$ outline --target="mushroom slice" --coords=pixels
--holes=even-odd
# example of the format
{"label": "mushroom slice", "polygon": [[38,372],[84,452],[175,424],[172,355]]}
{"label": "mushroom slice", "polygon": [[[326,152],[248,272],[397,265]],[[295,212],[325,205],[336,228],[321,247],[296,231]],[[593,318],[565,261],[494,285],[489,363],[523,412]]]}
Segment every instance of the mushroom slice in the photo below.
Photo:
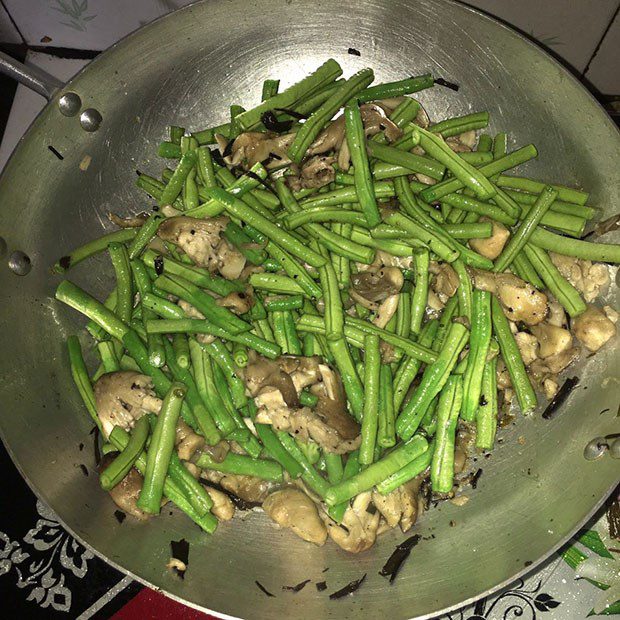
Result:
{"label": "mushroom slice", "polygon": [[376,315],[373,320],[373,324],[380,328],[384,328],[389,322],[396,312],[398,307],[399,300],[399,296],[397,293],[386,298],[380,305],[376,312]]}
{"label": "mushroom slice", "polygon": [[[458,136],[452,136],[445,139],[446,143],[454,153],[470,152],[473,148],[466,142],[471,142],[469,132],[465,132],[465,133]],[[471,132],[475,136],[475,132]]]}
{"label": "mushroom slice", "polygon": [[[245,132],[236,137],[230,148],[230,157],[225,160],[228,165],[241,166],[248,171],[255,163],[267,161],[267,167],[279,167],[290,163],[287,151],[295,137],[295,133],[285,134],[279,136],[269,132]],[[219,145],[222,153],[227,146],[228,142]]]}
{"label": "mushroom slice", "polygon": [[220,243],[220,236],[226,227],[229,221],[227,217],[222,217],[199,219],[183,216],[169,217],[161,223],[157,233],[159,237],[180,247],[192,260],[196,265],[214,271],[218,263],[216,249]]}
{"label": "mushroom slice", "polygon": [[327,525],[327,531],[329,535],[341,548],[352,553],[359,553],[370,548],[375,543],[381,515],[377,509],[373,510],[371,492],[367,491],[356,496],[352,503],[345,512],[341,525],[339,525],[326,515],[321,514]]}
{"label": "mushroom slice", "polygon": [[107,439],[114,426],[119,426],[126,430],[133,428],[135,421],[147,413],[158,413],[161,407],[161,400],[156,397],[150,378],[134,371],[119,371],[102,375],[94,385],[94,392],[98,416],[101,422],[103,435]]}
{"label": "mushroom slice", "polygon": [[539,354],[542,359],[546,358],[567,350],[572,347],[572,336],[568,330],[544,322],[531,327],[532,334],[534,335],[540,344]]}
{"label": "mushroom slice", "polygon": [[127,218],[123,218],[117,214],[111,212],[108,214],[108,218],[112,223],[121,228],[138,228],[142,227],[145,222],[148,218],[148,213],[142,212],[134,216],[131,216]]}
{"label": "mushroom slice", "polygon": [[416,522],[419,514],[423,509],[420,504],[420,488],[424,478],[424,473],[405,483],[400,487],[401,495],[402,513],[400,525],[403,533],[407,532]]}
{"label": "mushroom slice", "polygon": [[254,476],[231,474],[224,474],[211,470],[201,470],[201,478],[207,481],[218,484],[225,490],[240,498],[246,502],[256,504],[262,503],[268,495],[273,485],[269,482]]}
{"label": "mushroom slice", "polygon": [[370,302],[380,302],[395,294],[399,293],[402,288],[404,280],[401,269],[397,267],[383,267],[375,271],[365,271],[351,275],[351,291]]}
{"label": "mushroom slice", "polygon": [[213,502],[213,506],[211,512],[221,521],[226,521],[232,519],[235,512],[235,508],[233,503],[227,495],[221,491],[212,487],[205,485],[207,491]]}
{"label": "mushroom slice", "polygon": [[[137,502],[143,483],[143,478],[137,470],[132,468],[124,478],[114,487],[109,492],[110,496],[116,505],[124,512],[140,520],[146,520],[152,516],[137,507]],[[114,454],[105,454],[98,466],[99,473],[103,471],[111,464],[114,459]]]}
{"label": "mushroom slice", "polygon": [[483,217],[479,221],[491,221],[492,225],[492,233],[489,238],[473,239],[469,239],[469,244],[472,249],[481,255],[494,261],[501,253],[510,236],[510,231],[501,223],[490,220],[489,218]]}
{"label": "mushroom slice", "polygon": [[539,344],[537,338],[531,334],[524,332],[517,332],[515,335],[515,339],[522,359],[525,365],[528,365],[537,359]]}
{"label": "mushroom slice", "polygon": [[369,103],[360,106],[360,112],[365,131],[367,137],[383,132],[388,142],[394,142],[403,135],[403,131],[392,121],[385,115],[385,112],[380,105]]}
{"label": "mushroom slice", "polygon": [[439,263],[432,260],[428,269],[434,276],[431,282],[431,288],[438,296],[442,303],[444,303],[455,294],[459,284],[459,279],[454,269],[447,263]]}
{"label": "mushroom slice", "polygon": [[401,490],[400,487],[385,495],[382,494],[375,490],[372,491],[372,500],[374,505],[384,518],[389,528],[395,528],[399,523],[403,513]]}
{"label": "mushroom slice", "polygon": [[579,348],[574,347],[543,359],[537,360],[531,364],[528,370],[532,377],[538,382],[542,384],[546,378],[552,377],[558,374],[576,360],[579,356]]}
{"label": "mushroom slice", "polygon": [[567,325],[566,315],[564,310],[560,303],[555,300],[549,300],[548,306],[549,310],[547,321],[548,324],[558,327],[566,327]]}
{"label": "mushroom slice", "polygon": [[305,493],[298,489],[290,487],[272,493],[263,501],[263,508],[272,520],[282,527],[290,528],[295,534],[304,540],[322,546],[327,541],[327,530],[319,515],[316,505]]}
{"label": "mushroom slice", "polygon": [[[297,407],[299,406],[298,396],[296,387],[290,374],[283,370],[278,362],[270,360],[256,354],[245,368],[244,375],[246,386],[252,396],[256,397],[260,392],[265,391],[265,406],[269,405],[267,399],[280,398],[275,395],[267,396],[269,392],[274,390],[278,391],[286,406]],[[258,400],[256,405],[260,406]]]}
{"label": "mushroom slice", "polygon": [[542,385],[546,397],[549,401],[556,395],[559,390],[559,385],[554,378],[549,377],[543,380]]}
{"label": "mushroom slice", "polygon": [[184,461],[189,461],[197,451],[205,445],[205,439],[193,431],[183,420],[179,418],[176,428],[175,446],[176,446],[179,458]]}
{"label": "mushroom slice", "polygon": [[239,315],[249,312],[254,304],[254,300],[250,293],[233,291],[227,295],[217,300],[216,301],[217,305],[227,308]]}
{"label": "mushroom slice", "polygon": [[335,178],[335,170],[333,166],[336,160],[334,157],[322,155],[316,155],[307,160],[302,166],[298,176],[291,175],[286,177],[287,182],[293,191],[298,191],[302,189],[320,188],[332,182]]}
{"label": "mushroom slice", "polygon": [[580,342],[593,352],[597,351],[616,334],[616,326],[606,315],[601,309],[593,305],[589,305],[586,310],[573,321],[571,327],[574,334]]}

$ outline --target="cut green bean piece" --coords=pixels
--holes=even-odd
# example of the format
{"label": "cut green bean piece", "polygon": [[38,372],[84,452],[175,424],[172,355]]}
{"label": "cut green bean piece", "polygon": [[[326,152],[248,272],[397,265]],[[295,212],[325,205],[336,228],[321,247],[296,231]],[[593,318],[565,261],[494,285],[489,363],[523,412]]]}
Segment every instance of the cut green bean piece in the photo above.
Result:
{"label": "cut green bean piece", "polygon": [[398,81],[379,84],[368,88],[359,93],[356,97],[360,102],[365,102],[396,97],[421,91],[425,89],[430,88],[434,85],[434,80],[431,74],[424,74],[424,75],[408,78]]}
{"label": "cut green bean piece", "polygon": [[429,445],[427,450],[381,482],[375,486],[381,494],[386,495],[412,479],[426,471],[429,467],[434,453],[434,439]]}
{"label": "cut green bean piece", "polygon": [[386,364],[381,366],[380,373],[379,417],[378,422],[377,444],[383,448],[388,448],[396,445],[395,424],[394,397],[393,390],[393,381],[392,372],[390,366]]}
{"label": "cut green bean piece", "polygon": [[[482,373],[481,392],[479,399],[479,405],[477,410],[475,419],[476,423],[476,448],[484,450],[489,450],[493,449],[497,426],[498,407],[497,386],[497,355],[494,355],[484,366]],[[493,341],[493,348],[497,351],[500,347]]]}
{"label": "cut green bean piece", "polygon": [[364,368],[364,402],[361,432],[362,439],[360,445],[359,460],[362,465],[368,465],[373,462],[377,437],[379,413],[380,383],[381,357],[379,347],[379,337],[375,334],[366,334],[364,344],[365,359]]}
{"label": "cut green bean piece", "polygon": [[199,468],[237,475],[244,475],[253,476],[265,480],[276,482],[283,482],[283,471],[281,465],[274,461],[262,459],[257,459],[229,452],[222,462],[215,462],[208,454],[204,453],[199,456],[195,463]]}
{"label": "cut green bean piece", "polygon": [[76,336],[72,335],[67,338],[67,344],[71,373],[75,384],[87,410],[100,431],[102,430],[101,423],[98,416],[94,394],[82,353],[80,342]]}

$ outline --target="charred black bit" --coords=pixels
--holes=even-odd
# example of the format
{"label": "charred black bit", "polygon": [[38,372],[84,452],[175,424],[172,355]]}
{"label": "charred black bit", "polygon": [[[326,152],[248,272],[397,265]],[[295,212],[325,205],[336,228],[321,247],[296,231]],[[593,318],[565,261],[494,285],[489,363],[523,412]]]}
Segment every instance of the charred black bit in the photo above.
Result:
{"label": "charred black bit", "polygon": [[311,582],[311,579],[307,579],[294,586],[282,586],[282,589],[286,591],[290,591],[295,593],[301,591],[307,584]]}
{"label": "charred black bit", "polygon": [[609,533],[611,538],[615,540],[620,540],[620,501],[617,497],[607,506],[607,515],[609,527]]}
{"label": "charred black bit", "polygon": [[273,110],[268,110],[261,115],[261,121],[268,131],[272,131],[278,133],[286,133],[291,129],[293,122],[292,120],[279,121],[275,114]]}
{"label": "charred black bit", "polygon": [[543,419],[551,419],[570,394],[574,388],[579,384],[579,377],[571,377],[573,378],[568,378],[560,388],[557,393],[553,398],[544,411],[542,415]]}
{"label": "charred black bit", "polygon": [[84,476],[87,477],[89,476],[89,473],[87,468],[84,464],[80,464],[79,466]]}
{"label": "charred black bit", "polygon": [[257,586],[263,593],[269,597],[275,597],[275,595],[270,592],[257,580],[256,579],[255,583]]}
{"label": "charred black bit", "polygon": [[78,447],[80,452],[81,451],[84,449],[84,444],[82,443],[80,443]]}
{"label": "charred black bit", "polygon": [[[189,564],[189,554],[190,544],[184,538],[178,541],[170,540],[171,558],[177,560],[187,567]],[[175,566],[172,566],[174,572],[183,580],[185,575],[185,570]]]}
{"label": "charred black bit", "polygon": [[251,170],[250,170],[245,173],[248,177],[249,177],[257,181],[262,185],[269,191],[275,195],[277,195],[275,191],[271,185]]}
{"label": "charred black bit", "polygon": [[123,511],[119,510],[114,510],[114,515],[119,524],[123,523],[126,517],[126,515]]}
{"label": "charred black bit", "polygon": [[232,149],[234,141],[235,140],[230,140],[227,144],[222,154],[222,158],[224,158],[229,157],[232,153]]}
{"label": "charred black bit", "polygon": [[324,573],[328,571],[329,571],[329,567],[325,567],[327,568],[323,569],[322,573]]}
{"label": "charred black bit", "polygon": [[376,506],[373,504],[371,503],[367,506],[366,511],[367,513],[372,515],[376,514],[377,510]]}
{"label": "charred black bit", "polygon": [[448,81],[443,78],[435,78],[434,83],[438,85],[443,86],[452,90],[457,91],[460,89],[459,85]]}
{"label": "charred black bit", "polygon": [[155,271],[158,276],[163,274],[164,270],[164,260],[162,256],[158,255],[154,260],[154,267]]}
{"label": "charred black bit", "polygon": [[359,50],[350,47],[349,49],[348,47],[348,54],[356,56],[361,56],[361,52]]}
{"label": "charred black bit", "polygon": [[484,471],[480,468],[475,472],[474,472],[471,478],[470,483],[472,488],[476,490],[478,482],[483,472]]}
{"label": "charred black bit", "polygon": [[531,561],[525,561],[524,563],[524,567],[528,567],[532,565],[534,563]]}
{"label": "charred black bit", "polygon": [[48,149],[60,160],[64,160],[64,156],[53,146],[52,145],[48,145]]}
{"label": "charred black bit", "polygon": [[219,150],[220,149],[212,149],[211,152],[212,157],[215,163],[222,167],[226,167],[226,164]]}
{"label": "charred black bit", "polygon": [[329,595],[330,600],[335,600],[354,593],[356,592],[363,583],[366,577],[366,573],[359,579],[351,582],[339,590]]}
{"label": "charred black bit", "polygon": [[159,207],[158,205],[154,205],[152,208],[152,211],[157,212],[161,209]]}
{"label": "charred black bit", "polygon": [[610,408],[608,408],[601,410],[599,413],[599,415],[601,415],[610,411]]}
{"label": "charred black bit", "polygon": [[318,582],[315,584],[317,591],[321,592],[327,589],[327,585],[326,581],[321,581],[323,582]]}
{"label": "charred black bit", "polygon": [[64,256],[60,258],[58,262],[60,267],[64,270],[69,269],[71,265],[71,257],[69,256]]}
{"label": "charred black bit", "polygon": [[[286,108],[275,108],[274,111],[284,113],[298,120],[303,120],[309,117],[308,115],[297,112],[297,111]],[[281,159],[281,157],[275,156],[276,158]],[[275,154],[271,153],[269,154],[273,156]]]}
{"label": "charred black bit", "polygon": [[383,567],[379,572],[380,575],[385,577],[390,576],[390,583],[393,583],[402,565],[409,556],[411,551],[419,542],[421,537],[417,534],[410,537],[398,545],[392,553]]}

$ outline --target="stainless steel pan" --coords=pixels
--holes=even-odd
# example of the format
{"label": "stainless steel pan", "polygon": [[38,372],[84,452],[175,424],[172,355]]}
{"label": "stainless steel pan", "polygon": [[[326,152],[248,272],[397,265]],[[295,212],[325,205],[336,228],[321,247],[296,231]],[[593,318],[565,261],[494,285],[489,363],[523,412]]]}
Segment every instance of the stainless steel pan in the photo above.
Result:
{"label": "stainless steel pan", "polygon": [[[10,252],[20,249],[31,258],[32,271],[20,278],[5,267],[0,270],[2,349],[0,360],[1,435],[23,476],[78,538],[113,565],[189,604],[231,616],[258,618],[291,617],[428,617],[471,600],[506,583],[543,560],[597,509],[618,479],[618,463],[606,456],[592,463],[582,459],[583,447],[594,437],[618,431],[618,349],[610,346],[574,372],[582,381],[554,421],[544,421],[538,413],[502,432],[502,442],[489,459],[477,463],[485,472],[466,506],[444,505],[427,513],[416,530],[424,536],[393,586],[376,573],[403,535],[388,533],[370,552],[351,557],[332,545],[317,549],[274,527],[262,513],[222,525],[213,537],[204,536],[181,514],[167,514],[144,525],[128,519],[120,526],[113,516],[114,505],[100,489],[95,474],[85,478],[78,465],[90,459],[77,446],[89,442],[90,425],[69,375],[63,339],[83,326],[75,314],[52,300],[58,279],[50,274],[50,264],[69,249],[104,232],[108,210],[130,213],[143,209],[147,201],[134,185],[136,168],[157,174],[163,163],[152,156],[169,122],[197,129],[224,121],[230,102],[249,104],[258,99],[261,81],[270,75],[292,83],[332,55],[350,72],[364,66],[373,66],[380,81],[430,71],[461,84],[460,92],[437,88],[420,96],[433,119],[483,109],[492,111],[492,131],[507,130],[516,144],[536,143],[542,155],[525,170],[536,177],[586,186],[605,217],[618,209],[620,188],[620,140],[616,129],[589,94],[556,62],[511,30],[464,6],[439,0],[385,1],[214,0],[190,6],[143,28],[101,55],[73,80],[55,92],[18,147],[0,179],[0,231]],[[104,257],[79,266],[69,276],[100,297],[111,287],[111,272]],[[68,91],[79,94],[82,110],[96,109],[103,119],[97,131],[85,132],[78,116],[64,116],[58,103]],[[191,542],[190,567],[183,582],[166,571],[170,540],[184,537]],[[331,602],[325,595],[368,572],[366,583],[353,597]],[[312,585],[292,596],[279,588],[308,578],[328,581],[329,591],[320,594]],[[257,579],[278,596],[268,599],[253,583]],[[97,115],[90,113],[81,118],[91,130]],[[78,168],[86,154],[93,159],[85,172]],[[350,46],[361,50],[360,58],[346,54]],[[49,145],[65,158],[58,160]]]}

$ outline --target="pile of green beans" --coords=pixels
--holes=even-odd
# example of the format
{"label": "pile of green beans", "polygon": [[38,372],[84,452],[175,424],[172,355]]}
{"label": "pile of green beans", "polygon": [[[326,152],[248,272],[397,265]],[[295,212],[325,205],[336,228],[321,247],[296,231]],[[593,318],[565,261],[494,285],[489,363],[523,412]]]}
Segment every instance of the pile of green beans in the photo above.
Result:
{"label": "pile of green beans", "polygon": [[[260,104],[246,109],[234,102],[227,123],[191,132],[173,125],[156,152],[169,163],[159,178],[139,172],[136,185],[158,203],[135,227],[110,232],[66,254],[52,267],[56,275],[107,251],[115,285],[103,303],[67,279],[59,283],[55,298],[86,316],[93,347],[72,335],[66,340],[71,374],[88,413],[105,437],[105,450],[120,452],[99,476],[102,489],[112,491],[134,467],[144,478],[136,506],[155,515],[169,499],[209,534],[218,526],[211,497],[193,475],[197,468],[231,476],[249,476],[275,484],[302,483],[335,523],[341,523],[354,497],[373,488],[386,495],[417,476],[426,476],[436,497],[449,497],[455,489],[455,443],[459,424],[475,430],[476,450],[494,449],[500,412],[497,377],[498,363],[505,366],[522,413],[536,409],[538,386],[529,375],[500,295],[476,288],[480,269],[488,279],[510,272],[557,300],[573,320],[587,309],[582,293],[561,274],[549,252],[591,261],[620,264],[620,246],[580,238],[598,212],[583,190],[513,175],[514,168],[538,157],[533,143],[510,151],[507,133],[480,134],[474,151],[462,134],[488,128],[490,112],[480,111],[421,126],[422,104],[407,95],[435,86],[432,75],[373,85],[374,70],[365,68],[344,80],[341,66],[331,58],[300,82],[283,89],[276,78],[263,81]],[[337,388],[344,398],[343,411],[360,430],[348,454],[322,443],[312,430],[267,424],[270,404],[259,410],[249,383],[256,362],[271,370],[263,387],[301,357],[315,357],[319,370],[290,375],[297,398],[287,392],[283,420],[297,407],[301,418],[328,425],[324,400]],[[147,376],[161,405],[158,415],[145,414],[125,427],[102,424],[94,385],[103,374],[129,369]],[[201,448],[187,464],[174,445],[180,419],[210,447],[226,441],[233,449],[220,458]],[[477,252],[470,240],[493,240],[499,224],[508,229],[508,239],[496,253]],[[257,162],[259,149],[236,150],[245,141],[277,138],[285,143]],[[164,234],[174,215],[189,223],[190,233]],[[455,292],[448,296],[437,285],[442,262]],[[325,165],[325,182],[303,176],[316,161]],[[216,222],[214,237],[203,243],[199,220]],[[231,252],[241,264],[238,277],[225,276]],[[382,290],[388,269],[400,269],[397,279]],[[379,108],[366,104],[381,100],[381,123],[369,122]],[[336,373],[336,388],[325,378],[326,365]],[[365,278],[377,278],[376,290],[365,291]],[[227,163],[234,152],[243,155],[235,167]]]}

